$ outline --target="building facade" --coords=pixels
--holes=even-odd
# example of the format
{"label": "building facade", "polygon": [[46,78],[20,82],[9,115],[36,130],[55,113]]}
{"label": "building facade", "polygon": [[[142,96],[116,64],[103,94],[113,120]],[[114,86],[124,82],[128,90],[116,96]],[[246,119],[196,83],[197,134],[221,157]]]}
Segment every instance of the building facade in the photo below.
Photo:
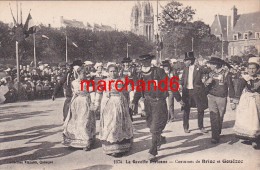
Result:
{"label": "building facade", "polygon": [[138,35],[142,35],[146,37],[148,41],[154,41],[155,37],[154,36],[154,16],[152,4],[148,1],[142,1],[144,2],[137,1],[135,5],[133,6],[131,16],[130,23],[131,21],[131,32],[132,32]]}
{"label": "building facade", "polygon": [[243,56],[245,52],[249,47],[254,46],[258,51],[259,54],[260,50],[260,12],[249,13],[245,14],[238,14],[238,9],[234,6],[231,11],[232,11],[231,16],[217,15],[215,15],[215,18],[211,26],[211,33],[215,35],[221,40],[228,42],[228,47],[227,45],[228,51],[228,56]]}

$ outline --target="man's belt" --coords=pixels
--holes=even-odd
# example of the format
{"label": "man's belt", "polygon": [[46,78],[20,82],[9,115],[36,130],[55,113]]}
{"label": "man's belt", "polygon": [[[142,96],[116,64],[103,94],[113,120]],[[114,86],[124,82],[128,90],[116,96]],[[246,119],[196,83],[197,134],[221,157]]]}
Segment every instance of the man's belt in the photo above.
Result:
{"label": "man's belt", "polygon": [[151,101],[156,101],[165,100],[167,98],[161,98],[149,96],[145,95],[144,98]]}

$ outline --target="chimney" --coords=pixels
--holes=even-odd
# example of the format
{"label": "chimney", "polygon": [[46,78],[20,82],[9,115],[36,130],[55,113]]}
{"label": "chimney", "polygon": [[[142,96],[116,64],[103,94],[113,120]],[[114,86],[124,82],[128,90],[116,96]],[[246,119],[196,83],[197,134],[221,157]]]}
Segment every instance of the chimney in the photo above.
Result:
{"label": "chimney", "polygon": [[232,31],[236,23],[237,19],[237,9],[234,5],[233,8],[230,10],[232,10],[231,19],[231,29]]}

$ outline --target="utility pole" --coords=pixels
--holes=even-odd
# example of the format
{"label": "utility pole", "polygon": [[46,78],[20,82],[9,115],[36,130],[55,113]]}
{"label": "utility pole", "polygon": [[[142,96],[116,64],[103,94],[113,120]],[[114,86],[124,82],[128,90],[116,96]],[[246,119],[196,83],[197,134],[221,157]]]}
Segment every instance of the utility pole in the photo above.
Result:
{"label": "utility pole", "polygon": [[192,36],[192,51],[194,51],[194,38]]}
{"label": "utility pole", "polygon": [[132,45],[127,43],[127,58],[129,58],[129,52],[128,47]]}
{"label": "utility pole", "polygon": [[224,55],[223,44],[223,34],[221,34],[221,55],[222,61],[224,59]]}
{"label": "utility pole", "polygon": [[68,61],[68,50],[67,47],[68,49],[68,44],[67,35],[66,33],[66,64]]}
{"label": "utility pole", "polygon": [[34,63],[35,69],[37,67],[37,63],[36,54],[36,45],[35,40],[36,42],[35,38],[35,34],[37,33],[33,33],[33,37],[34,47]]}

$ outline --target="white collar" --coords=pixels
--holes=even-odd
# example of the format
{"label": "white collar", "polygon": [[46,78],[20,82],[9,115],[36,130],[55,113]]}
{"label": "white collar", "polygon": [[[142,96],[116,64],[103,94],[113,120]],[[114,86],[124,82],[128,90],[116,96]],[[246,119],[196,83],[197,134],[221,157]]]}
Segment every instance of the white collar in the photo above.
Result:
{"label": "white collar", "polygon": [[149,72],[151,68],[152,67],[142,67],[141,71],[142,69],[142,72]]}
{"label": "white collar", "polygon": [[189,69],[194,69],[195,65],[194,64],[190,66],[189,65]]}

